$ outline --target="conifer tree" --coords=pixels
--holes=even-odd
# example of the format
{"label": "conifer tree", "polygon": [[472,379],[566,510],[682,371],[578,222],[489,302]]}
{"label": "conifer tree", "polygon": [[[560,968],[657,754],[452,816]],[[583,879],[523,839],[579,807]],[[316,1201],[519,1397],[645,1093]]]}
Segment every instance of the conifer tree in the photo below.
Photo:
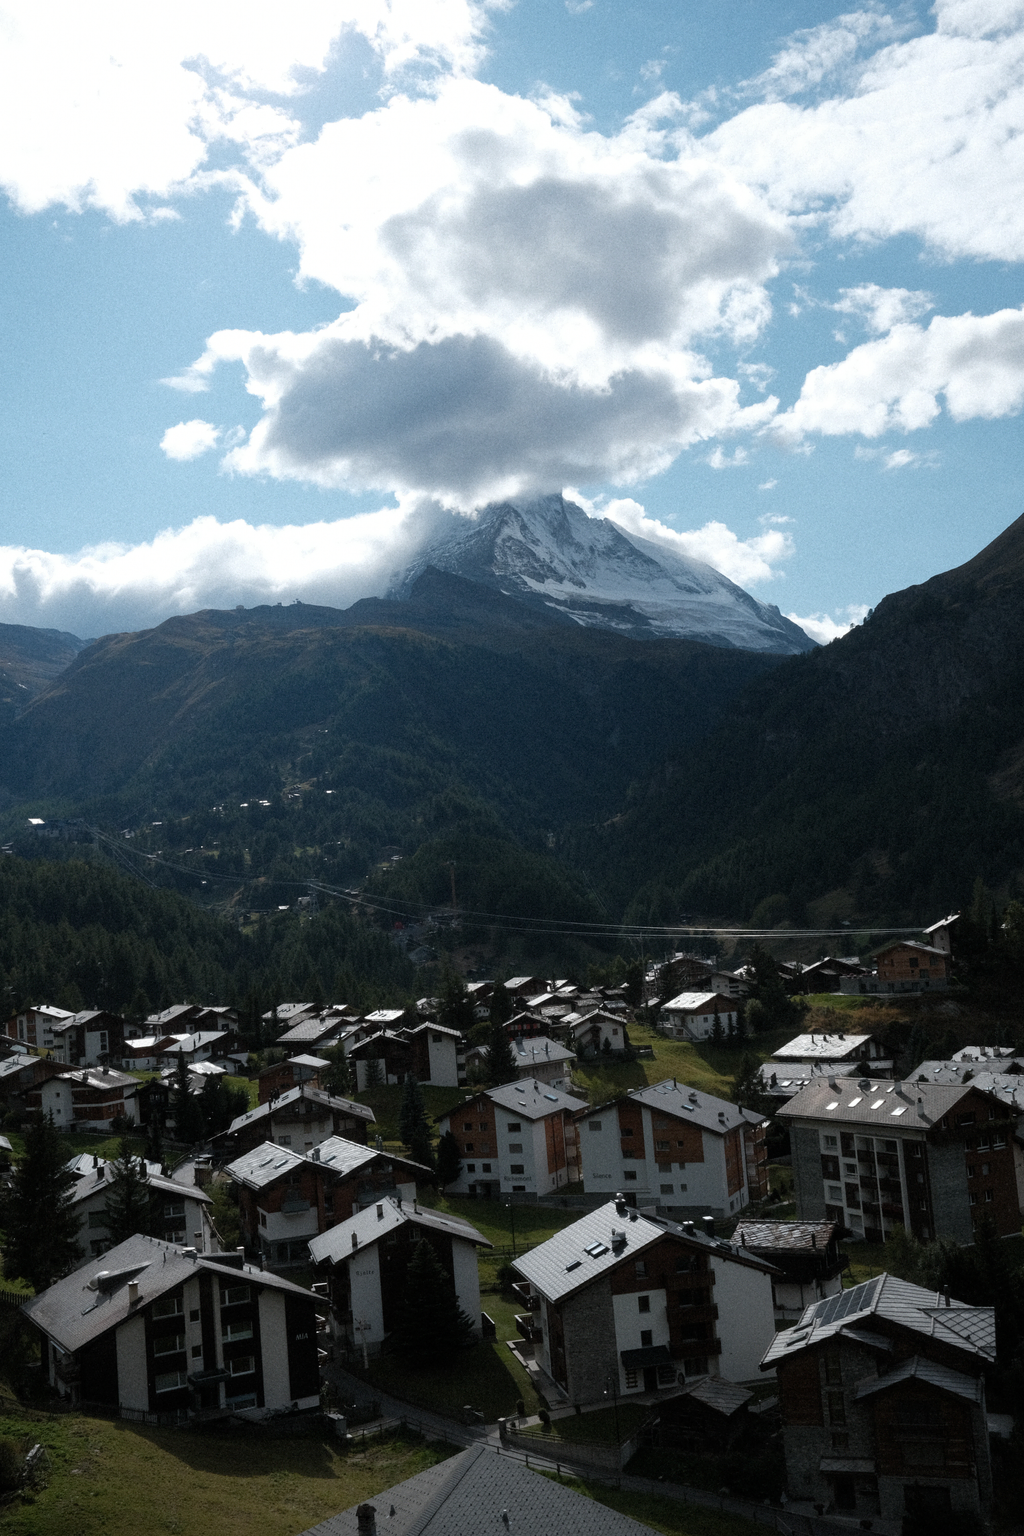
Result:
{"label": "conifer tree", "polygon": [[384,1079],[380,1057],[371,1057],[366,1060],[365,1088],[368,1090],[382,1086]]}
{"label": "conifer tree", "polygon": [[438,1013],[438,1023],[445,1027],[464,1033],[473,1027],[474,1020],[473,1005],[468,996],[464,979],[461,975],[450,963],[446,963],[441,976]]}
{"label": "conifer tree", "polygon": [[6,1274],[25,1279],[39,1292],[70,1271],[81,1255],[79,1240],[80,1219],[70,1200],[71,1191],[77,1187],[78,1177],[66,1167],[64,1147],[50,1114],[33,1122],[26,1135],[24,1156],[18,1165],[0,1211],[3,1234],[1,1246]]}
{"label": "conifer tree", "polygon": [[125,1138],[119,1144],[118,1157],[112,1162],[106,1204],[106,1222],[111,1241],[114,1246],[137,1233],[150,1236],[153,1223],[152,1193],[147,1180],[144,1164],[132,1154],[130,1144]]}
{"label": "conifer tree", "polygon": [[428,1130],[426,1110],[423,1092],[414,1073],[409,1073],[405,1080],[398,1119],[399,1136],[404,1145],[410,1147],[417,1132],[422,1129]]}
{"label": "conifer tree", "polygon": [[416,1366],[436,1366],[453,1363],[456,1351],[471,1341],[473,1323],[459,1305],[452,1277],[446,1272],[429,1242],[422,1238],[415,1246],[407,1269],[403,1303],[392,1339],[392,1348]]}
{"label": "conifer tree", "polygon": [[760,1074],[758,1058],[746,1052],[741,1058],[734,1083],[733,1100],[736,1104],[767,1116],[774,1113],[775,1103],[767,1092]]}
{"label": "conifer tree", "polygon": [[437,1170],[438,1182],[442,1188],[456,1181],[462,1168],[462,1162],[457,1140],[450,1130],[443,1133],[438,1142],[437,1155]]}
{"label": "conifer tree", "polygon": [[144,1149],[144,1156],[146,1161],[158,1164],[162,1171],[164,1163],[163,1127],[158,1113],[153,1109],[148,1126]]}
{"label": "conifer tree", "polygon": [[347,1097],[355,1090],[353,1072],[345,1053],[343,1045],[327,1048],[323,1053],[330,1065],[320,1072],[320,1081],[324,1091],[336,1096]]}
{"label": "conifer tree", "polygon": [[504,985],[500,982],[495,984],[490,1003],[489,1014],[492,1024],[506,1024],[511,1017],[513,1010],[512,998]]}
{"label": "conifer tree", "polygon": [[517,1076],[517,1064],[514,1050],[503,1025],[492,1024],[489,1036],[485,1066],[487,1080],[491,1086],[497,1086],[514,1081]]}
{"label": "conifer tree", "polygon": [[191,1145],[200,1140],[204,1131],[204,1123],[202,1111],[196,1097],[191,1093],[187,1065],[183,1054],[180,1054],[172,1085],[171,1105],[175,1121],[175,1140]]}

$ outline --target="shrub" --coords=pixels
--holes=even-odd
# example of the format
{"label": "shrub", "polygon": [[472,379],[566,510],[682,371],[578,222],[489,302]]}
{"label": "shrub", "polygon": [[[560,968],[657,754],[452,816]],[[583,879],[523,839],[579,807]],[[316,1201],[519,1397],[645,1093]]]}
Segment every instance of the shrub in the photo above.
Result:
{"label": "shrub", "polygon": [[0,1493],[12,1492],[21,1486],[24,1468],[24,1459],[15,1440],[9,1437],[0,1437]]}

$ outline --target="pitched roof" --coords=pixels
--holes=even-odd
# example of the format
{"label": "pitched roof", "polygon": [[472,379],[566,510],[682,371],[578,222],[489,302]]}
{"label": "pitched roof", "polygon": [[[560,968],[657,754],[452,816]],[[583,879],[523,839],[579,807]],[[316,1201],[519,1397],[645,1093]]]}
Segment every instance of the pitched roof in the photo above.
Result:
{"label": "pitched roof", "polygon": [[[673,1079],[666,1079],[659,1083],[629,1092],[628,1099],[643,1104],[655,1112],[700,1125],[704,1129],[723,1135],[739,1126],[763,1123],[764,1116],[680,1083]],[[591,1108],[583,1118],[589,1118],[596,1113],[607,1112],[611,1105],[607,1104]]]}
{"label": "pitched roof", "polygon": [[348,1100],[335,1097],[306,1083],[297,1086],[234,1119],[227,1129],[211,1138],[215,1142],[229,1136],[248,1124],[266,1118],[271,1114],[304,1098],[329,1107],[339,1109],[374,1123],[375,1117],[371,1108]]}
{"label": "pitched roof", "polygon": [[733,1004],[737,1001],[717,992],[708,992],[684,991],[661,1005],[665,1010],[689,1013],[699,1013],[713,1011],[710,1006],[720,997]]}
{"label": "pitched roof", "polygon": [[[377,1528],[389,1536],[475,1536],[479,1533],[558,1532],[560,1536],[651,1536],[652,1529],[516,1462],[477,1445],[367,1500],[377,1512]],[[300,1536],[358,1536],[357,1514],[355,1505],[305,1532]]]}
{"label": "pitched roof", "polygon": [[540,1064],[553,1061],[557,1063],[575,1059],[575,1052],[568,1048],[543,1036],[516,1037],[511,1043],[517,1060],[517,1066],[521,1068],[535,1063]]}
{"label": "pitched roof", "polygon": [[[527,1078],[510,1084],[484,1090],[485,1096],[501,1107],[532,1120],[540,1119],[559,1111],[574,1113],[587,1107],[585,1102],[549,1085]],[[457,1109],[449,1111],[448,1119],[457,1113]]]}
{"label": "pitched roof", "polygon": [[228,1038],[228,1031],[199,1031],[179,1038],[174,1045],[167,1048],[160,1053],[166,1055],[187,1054],[210,1045],[216,1041]]}
{"label": "pitched roof", "polygon": [[[243,1276],[247,1282],[320,1301],[313,1294],[288,1281],[250,1265],[232,1267],[208,1257],[190,1257],[177,1245],[136,1234],[97,1258],[91,1260],[25,1304],[21,1312],[65,1349],[78,1350],[201,1270],[237,1280]],[[129,1302],[128,1279],[138,1279],[141,1299],[135,1307]],[[103,1274],[109,1277],[107,1284],[97,1280]]]}
{"label": "pitched roof", "polygon": [[267,1141],[226,1165],[225,1170],[235,1181],[255,1190],[263,1189],[304,1162],[327,1167],[331,1172],[343,1177],[376,1159],[381,1159],[409,1170],[412,1178],[429,1172],[424,1166],[398,1155],[350,1141],[340,1136],[332,1136],[305,1153]]}
{"label": "pitched roof", "polygon": [[842,1229],[841,1223],[830,1221],[778,1221],[742,1220],[733,1232],[733,1241],[753,1250],[806,1251],[823,1251]]}
{"label": "pitched roof", "polygon": [[778,1110],[779,1116],[890,1126],[894,1128],[926,1130],[946,1116],[968,1093],[978,1088],[977,1080],[967,1084],[945,1085],[930,1083],[871,1081],[866,1079],[830,1077],[823,1075],[816,1078]]}
{"label": "pitched roof", "polygon": [[731,1416],[753,1400],[753,1393],[744,1388],[721,1377],[705,1377],[693,1385],[685,1388],[682,1396],[693,1400],[727,1417]]}
{"label": "pitched roof", "polygon": [[[89,1167],[72,1169],[79,1175],[78,1183],[70,1190],[69,1201],[74,1205],[82,1203],[101,1191],[108,1192],[114,1177],[114,1163],[101,1160],[98,1168]],[[212,1204],[212,1197],[196,1185],[185,1185],[159,1173],[146,1172],[146,1184],[152,1189],[172,1194],[179,1198],[188,1198],[206,1205]]]}
{"label": "pitched roof", "polygon": [[975,1378],[919,1356],[914,1356],[880,1377],[860,1382],[853,1393],[858,1398],[865,1398],[890,1389],[897,1384],[909,1380],[919,1380],[977,1403],[982,1402],[983,1384],[981,1377]]}
{"label": "pitched roof", "polygon": [[45,1059],[30,1053],[18,1053],[0,1062],[0,1079],[9,1076],[13,1076],[26,1068]]}
{"label": "pitched roof", "polygon": [[774,1267],[731,1243],[706,1236],[659,1217],[642,1216],[630,1208],[620,1212],[614,1200],[596,1209],[514,1261],[512,1266],[549,1301],[557,1301],[571,1295],[626,1260],[631,1261],[667,1234],[703,1248],[714,1256],[774,1274]]}
{"label": "pitched roof", "polygon": [[[407,1224],[438,1232],[482,1246],[491,1247],[491,1242],[469,1223],[458,1217],[428,1209],[391,1197],[385,1197],[309,1241],[309,1247],[314,1263],[328,1262],[333,1263],[343,1262],[388,1234]],[[358,1241],[353,1247],[353,1235]]]}
{"label": "pitched roof", "polygon": [[137,1089],[141,1086],[140,1079],[131,1074],[117,1071],[111,1068],[97,1068],[80,1069],[61,1074],[62,1081],[98,1089],[125,1088]]}
{"label": "pitched roof", "polygon": [[820,1344],[866,1319],[882,1318],[988,1362],[995,1360],[995,1316],[993,1307],[974,1307],[954,1300],[947,1306],[944,1296],[884,1273],[806,1308],[796,1326],[776,1335],[761,1361],[762,1370]]}

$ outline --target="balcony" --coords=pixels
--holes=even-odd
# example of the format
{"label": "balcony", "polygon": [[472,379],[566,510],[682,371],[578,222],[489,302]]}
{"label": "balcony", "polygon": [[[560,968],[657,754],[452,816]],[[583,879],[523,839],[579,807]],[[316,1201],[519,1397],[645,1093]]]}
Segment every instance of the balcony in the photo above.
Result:
{"label": "balcony", "polygon": [[80,1380],[80,1367],[73,1356],[58,1356],[54,1362],[54,1372],[58,1380],[69,1386],[77,1385]]}
{"label": "balcony", "polygon": [[538,1312],[540,1305],[540,1296],[532,1293],[528,1282],[514,1282],[511,1288],[513,1293],[530,1312]]}
{"label": "balcony", "polygon": [[524,1340],[531,1343],[542,1339],[542,1330],[534,1321],[531,1313],[514,1315],[517,1331]]}

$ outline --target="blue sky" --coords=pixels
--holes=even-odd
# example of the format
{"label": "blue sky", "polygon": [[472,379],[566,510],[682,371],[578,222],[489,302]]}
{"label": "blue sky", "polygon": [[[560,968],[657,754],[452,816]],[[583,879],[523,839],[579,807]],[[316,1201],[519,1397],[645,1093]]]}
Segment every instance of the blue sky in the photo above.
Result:
{"label": "blue sky", "polygon": [[464,0],[306,0],[305,4],[182,3],[171,13],[117,3],[43,8],[0,2],[0,177],[6,286],[0,328],[0,619],[101,633],[205,606],[301,598],[340,604],[382,589],[413,551],[432,500],[467,511],[493,497],[572,487],[586,506],[713,564],[826,639],[886,594],[969,558],[1021,512],[1020,412],[1024,403],[1024,207],[1024,0],[957,0],[855,9],[746,0],[537,0],[487,6]]}

